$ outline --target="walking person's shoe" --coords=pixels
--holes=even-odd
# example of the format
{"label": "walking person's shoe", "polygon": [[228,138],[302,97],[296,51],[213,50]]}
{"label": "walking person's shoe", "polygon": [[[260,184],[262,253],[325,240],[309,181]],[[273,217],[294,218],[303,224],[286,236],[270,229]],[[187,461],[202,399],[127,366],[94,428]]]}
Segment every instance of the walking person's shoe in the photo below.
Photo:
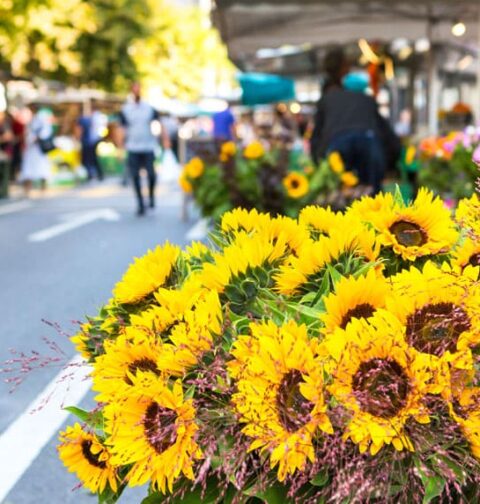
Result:
{"label": "walking person's shoe", "polygon": [[136,214],[139,218],[140,217],[145,215],[145,208],[146,207],[142,206],[138,208]]}

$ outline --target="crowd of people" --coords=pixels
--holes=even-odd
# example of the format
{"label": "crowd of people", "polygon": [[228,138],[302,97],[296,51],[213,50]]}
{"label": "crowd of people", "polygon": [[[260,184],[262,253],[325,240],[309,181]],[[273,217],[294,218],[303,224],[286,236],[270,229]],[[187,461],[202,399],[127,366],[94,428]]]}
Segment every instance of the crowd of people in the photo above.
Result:
{"label": "crowd of people", "polygon": [[[243,146],[257,140],[273,146],[279,145],[291,150],[300,150],[310,155],[315,164],[335,150],[339,152],[348,170],[355,172],[366,195],[380,192],[387,167],[395,165],[400,152],[401,144],[388,122],[379,112],[375,98],[367,93],[369,82],[365,75],[351,71],[342,53],[328,54],[325,64],[327,74],[315,114],[301,109],[294,112],[285,104],[279,104],[271,108],[269,112],[244,109],[239,112],[230,106],[213,114],[209,123],[198,119],[193,136],[209,135],[217,144],[232,140]],[[177,117],[161,114],[143,98],[140,84],[133,83],[129,98],[110,122],[96,102],[91,103],[91,110],[76,119],[73,135],[79,142],[81,153],[81,162],[86,171],[87,179],[103,180],[104,175],[97,151],[99,143],[108,137],[116,146],[125,150],[125,171],[123,182],[132,181],[137,203],[137,214],[142,217],[149,208],[155,208],[155,195],[156,175],[154,163],[159,145],[179,160],[179,137],[180,125]],[[34,182],[39,181],[40,187],[45,188],[51,169],[48,154],[54,147],[54,117],[50,109],[32,104],[29,120],[4,113],[0,114],[0,149],[11,158],[11,177],[23,184],[27,197]],[[146,172],[148,183],[148,202],[143,201],[141,175],[143,168]],[[152,124],[156,122],[161,125],[156,131]]]}

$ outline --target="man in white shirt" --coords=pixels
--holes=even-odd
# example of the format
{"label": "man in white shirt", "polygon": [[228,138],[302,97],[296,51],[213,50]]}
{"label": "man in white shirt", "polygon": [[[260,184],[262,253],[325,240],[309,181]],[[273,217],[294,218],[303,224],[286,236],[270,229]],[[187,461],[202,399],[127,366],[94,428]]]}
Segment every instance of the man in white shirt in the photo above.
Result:
{"label": "man in white shirt", "polygon": [[133,83],[131,90],[134,99],[124,104],[120,115],[120,119],[125,131],[125,146],[127,153],[127,164],[134,184],[134,188],[137,199],[138,205],[137,215],[141,216],[145,214],[145,206],[142,195],[141,188],[140,169],[145,168],[148,176],[149,198],[149,208],[155,208],[155,193],[156,177],[154,166],[155,149],[158,143],[157,139],[153,133],[151,127],[152,122],[159,119],[159,114],[151,105],[141,99],[141,88],[139,83]]}

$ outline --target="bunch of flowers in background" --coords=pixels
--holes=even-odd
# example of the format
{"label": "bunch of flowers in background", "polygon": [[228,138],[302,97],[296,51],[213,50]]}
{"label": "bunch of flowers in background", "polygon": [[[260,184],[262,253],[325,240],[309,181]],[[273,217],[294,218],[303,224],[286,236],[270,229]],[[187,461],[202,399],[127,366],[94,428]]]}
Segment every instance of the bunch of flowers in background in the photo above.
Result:
{"label": "bunch of flowers in background", "polygon": [[179,182],[184,192],[191,193],[203,216],[219,219],[224,212],[237,207],[296,217],[304,206],[314,203],[336,205],[343,208],[347,203],[341,191],[358,185],[358,180],[352,172],[346,172],[339,153],[333,153],[317,167],[312,165],[306,156],[298,156],[286,150],[276,148],[268,149],[260,142],[254,141],[242,150],[238,148],[234,142],[226,142],[220,146],[218,161],[202,160],[197,157],[189,161],[183,169]]}
{"label": "bunch of flowers in background", "polygon": [[421,165],[418,176],[420,185],[428,187],[436,193],[459,199],[471,196],[475,189],[475,183],[478,173],[471,161],[472,157],[480,160],[480,129],[471,126],[462,131],[455,131],[441,137],[429,137],[420,142],[419,147]]}
{"label": "bunch of flowers in background", "polygon": [[[134,262],[114,289],[112,298],[96,317],[89,317],[74,340],[79,351],[89,359],[98,406],[91,412],[71,408],[83,421],[60,434],[59,455],[67,467],[103,502],[114,502],[126,487],[150,484],[145,503],[165,502],[246,502],[253,497],[269,504],[292,502],[435,502],[477,502],[480,498],[480,302],[478,234],[478,198],[463,201],[458,210],[459,227],[440,199],[422,189],[414,202],[406,206],[400,196],[388,194],[362,198],[343,213],[316,206],[304,207],[297,219],[241,209],[225,213],[211,237],[211,246],[195,242],[184,250],[167,243]],[[291,179],[289,188],[301,192],[302,181]]]}

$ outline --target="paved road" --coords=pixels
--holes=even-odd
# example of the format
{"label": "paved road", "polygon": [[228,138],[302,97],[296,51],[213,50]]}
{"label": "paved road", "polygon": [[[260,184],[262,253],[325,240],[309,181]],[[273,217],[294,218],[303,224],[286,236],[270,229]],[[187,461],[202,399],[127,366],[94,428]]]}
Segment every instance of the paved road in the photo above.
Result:
{"label": "paved road", "polygon": [[[0,363],[12,357],[8,349],[12,347],[18,351],[29,352],[33,349],[45,353],[49,352],[41,337],[53,339],[64,352],[64,362],[68,362],[75,354],[67,337],[58,334],[41,319],[57,323],[70,335],[76,330],[72,321],[81,319],[84,315],[95,313],[98,307],[108,299],[112,288],[134,256],[142,255],[148,249],[166,240],[183,245],[186,241],[186,234],[193,224],[180,222],[180,193],[163,187],[159,189],[158,207],[155,212],[141,218],[135,217],[133,197],[129,188],[121,188],[116,181],[108,181],[101,184],[83,187],[45,198],[35,199],[28,204],[7,202],[0,205]],[[95,499],[83,490],[71,491],[77,480],[65,471],[56,457],[54,437],[33,461],[10,491],[3,502],[7,504],[32,504],[95,503]],[[0,382],[0,437],[16,422],[31,402],[35,400],[59,371],[59,366],[50,366],[30,374],[24,383],[11,395],[7,384]],[[143,491],[126,494],[121,503],[139,503]],[[0,452],[0,467],[7,467],[13,454]],[[30,415],[32,430],[41,428],[35,425],[35,415]],[[85,405],[91,404],[91,395],[82,400]],[[26,448],[18,438],[18,451]]]}

